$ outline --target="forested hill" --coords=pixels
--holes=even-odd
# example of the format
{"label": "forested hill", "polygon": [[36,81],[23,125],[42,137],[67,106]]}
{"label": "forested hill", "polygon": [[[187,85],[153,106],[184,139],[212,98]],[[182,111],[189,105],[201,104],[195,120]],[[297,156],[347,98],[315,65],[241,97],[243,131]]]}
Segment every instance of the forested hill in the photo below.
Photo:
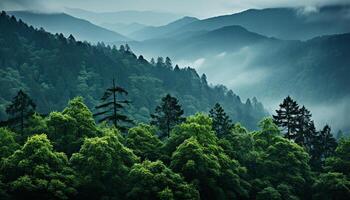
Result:
{"label": "forested hill", "polygon": [[66,38],[61,34],[54,35],[47,32],[30,27],[21,21],[2,12],[0,18],[0,107],[0,119],[6,119],[5,108],[19,89],[24,89],[36,102],[41,113],[47,113],[54,110],[61,110],[69,100],[78,95],[83,96],[87,105],[91,108],[98,104],[104,90],[110,86],[114,77],[117,83],[129,91],[129,98],[133,103],[124,111],[138,121],[147,121],[150,115],[162,97],[167,93],[177,97],[184,108],[186,116],[200,111],[207,112],[218,101],[234,121],[238,121],[250,128],[254,128],[259,120],[266,114],[262,105],[255,99],[242,103],[238,96],[223,86],[210,86],[206,81],[206,75],[199,76],[195,70],[189,67],[181,69],[172,65],[170,59],[157,58],[157,62],[149,62],[141,56],[137,57],[127,46],[120,48],[106,46],[102,43],[94,45],[84,42],[76,41],[73,36]]}

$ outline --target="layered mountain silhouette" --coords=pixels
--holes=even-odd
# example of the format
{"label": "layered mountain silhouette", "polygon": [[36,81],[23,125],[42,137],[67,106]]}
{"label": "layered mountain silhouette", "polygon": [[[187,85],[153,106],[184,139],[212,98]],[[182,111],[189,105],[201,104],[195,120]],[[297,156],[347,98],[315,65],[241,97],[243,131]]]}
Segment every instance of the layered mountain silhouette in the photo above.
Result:
{"label": "layered mountain silhouette", "polygon": [[181,15],[170,13],[165,12],[149,11],[144,11],[128,10],[113,12],[94,12],[82,9],[72,8],[66,8],[64,11],[74,16],[88,20],[96,24],[112,23],[113,24],[120,23],[129,24],[136,23],[143,24],[147,26],[161,26],[167,24],[180,18]]}
{"label": "layered mountain silhouette", "polygon": [[69,36],[71,34],[76,38],[80,40],[85,40],[91,42],[97,42],[101,41],[105,42],[128,41],[128,38],[120,34],[93,24],[86,20],[77,18],[64,13],[41,13],[30,11],[10,11],[9,14],[15,16],[25,22],[37,28],[41,27],[48,31],[52,33],[62,33],[66,36]]}
{"label": "layered mountain silhouette", "polygon": [[[328,6],[319,8],[320,10],[308,11],[303,8],[271,8],[259,10],[253,9],[230,15],[220,16],[210,18],[202,20],[198,20],[180,27],[172,32],[170,35],[167,33],[160,36],[158,34],[153,38],[175,36],[180,33],[198,31],[210,31],[227,26],[238,25],[242,26],[253,32],[254,32],[271,37],[276,37],[282,39],[305,40],[310,39],[317,36],[324,35],[350,32],[350,27],[349,6]],[[139,39],[142,39],[142,30],[132,34],[139,36]]]}

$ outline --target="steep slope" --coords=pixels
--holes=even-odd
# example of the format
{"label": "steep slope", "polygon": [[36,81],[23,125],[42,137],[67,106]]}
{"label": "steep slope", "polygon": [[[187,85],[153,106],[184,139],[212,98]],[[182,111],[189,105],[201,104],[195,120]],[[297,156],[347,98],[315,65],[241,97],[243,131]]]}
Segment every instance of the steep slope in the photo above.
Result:
{"label": "steep slope", "polygon": [[193,32],[191,36],[177,39],[171,38],[156,39],[132,43],[132,47],[142,52],[149,57],[154,57],[158,55],[169,56],[182,65],[189,65],[194,67],[201,73],[208,74],[210,82],[223,83],[244,97],[256,96],[273,112],[284,97],[290,95],[310,108],[316,121],[323,125],[327,123],[338,129],[350,130],[348,122],[344,121],[350,111],[350,84],[349,80],[350,74],[350,33],[318,37],[311,40],[303,41],[292,40],[288,41],[265,37],[238,26],[230,26],[211,31],[197,33]]}
{"label": "steep slope", "polygon": [[38,28],[42,27],[46,30],[52,33],[62,33],[66,36],[73,35],[80,40],[85,40],[91,42],[97,42],[101,41],[108,42],[125,41],[130,39],[120,34],[98,26],[93,24],[88,21],[81,19],[79,19],[63,13],[48,14],[44,13],[39,13],[27,11],[13,11],[11,12],[7,12],[11,15],[13,15],[25,22]]}
{"label": "steep slope", "polygon": [[212,55],[216,55],[225,51],[234,51],[250,45],[254,45],[258,43],[273,43],[277,39],[270,38],[251,32],[240,26],[227,26],[229,27],[224,27],[211,31],[203,31],[188,33],[184,36],[180,36],[176,38],[168,38],[152,39],[139,42],[129,42],[139,52],[143,52],[151,56],[161,55],[164,56],[170,56],[176,60],[183,59],[196,59]]}
{"label": "steep slope", "polygon": [[24,23],[8,16],[3,12],[0,17],[0,44],[0,95],[0,112],[1,118],[5,118],[4,108],[20,88],[26,90],[38,105],[39,111],[45,113],[54,110],[60,110],[66,105],[67,101],[75,96],[80,95],[84,97],[88,106],[92,108],[97,104],[105,88],[109,87],[113,78],[117,78],[117,83],[126,88],[129,92],[128,98],[134,103],[124,111],[138,121],[147,121],[150,114],[163,96],[167,93],[177,96],[184,107],[186,115],[201,111],[206,112],[217,102],[221,103],[234,121],[239,121],[250,128],[254,128],[256,124],[266,113],[262,105],[255,99],[242,103],[239,97],[230,90],[223,86],[209,86],[204,75],[201,78],[193,68],[181,68],[177,67],[173,68],[171,64],[165,63],[161,59],[155,64],[150,64],[141,56],[137,57],[130,51],[120,50],[99,44],[95,46],[87,43],[77,42],[71,37],[67,39],[61,35],[55,35],[29,27]]}
{"label": "steep slope", "polygon": [[180,19],[163,26],[156,27],[154,26],[150,27],[146,27],[140,30],[134,32],[129,36],[137,40],[144,40],[156,38],[164,37],[167,35],[172,34],[172,32],[180,28],[181,27],[196,21],[198,21],[198,19],[193,17],[184,17]]}

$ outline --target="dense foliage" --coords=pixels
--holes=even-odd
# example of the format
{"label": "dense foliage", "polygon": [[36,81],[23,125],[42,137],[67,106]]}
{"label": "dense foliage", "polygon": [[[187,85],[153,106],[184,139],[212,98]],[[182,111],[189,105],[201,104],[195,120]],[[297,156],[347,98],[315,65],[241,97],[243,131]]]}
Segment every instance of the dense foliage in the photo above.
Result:
{"label": "dense foliage", "polygon": [[[283,137],[283,133],[270,117],[260,121],[259,130],[251,132],[239,124],[234,125],[223,135],[215,131],[212,121],[219,120],[202,113],[187,117],[185,121],[172,128],[169,138],[160,139],[157,134],[160,130],[154,126],[143,124],[130,128],[127,134],[123,134],[113,126],[106,124],[95,124],[90,110],[84,104],[81,98],[73,98],[62,112],[53,112],[45,117],[34,114],[25,128],[24,136],[17,137],[23,133],[16,133],[6,128],[0,128],[1,159],[0,164],[0,199],[21,199],[25,198],[42,199],[281,199],[349,199],[350,173],[349,157],[350,153],[350,139],[341,138],[333,154],[328,155],[318,168],[312,165],[307,149],[291,140]],[[25,142],[19,139],[26,136]]]}
{"label": "dense foliage", "polygon": [[[206,106],[216,98],[224,99],[223,104],[230,105],[231,111],[237,111],[238,106],[242,109],[237,117],[249,116],[254,113],[254,103],[249,100],[244,105],[230,91],[226,93],[208,86],[204,76],[196,82],[192,77],[188,80],[202,89],[197,91],[193,85],[189,87],[179,86],[183,81],[175,81],[169,76],[181,72],[185,76],[196,72],[190,69],[171,69],[171,61],[167,58],[165,62],[159,58],[157,63],[151,64],[141,58],[135,59],[128,46],[124,47],[119,50],[76,42],[73,37],[66,39],[58,35],[54,36],[42,31],[36,31],[2,13],[0,19],[0,27],[7,23],[8,29],[0,33],[1,37],[6,36],[23,51],[16,58],[9,54],[9,61],[2,58],[0,64],[14,66],[23,59],[38,67],[36,72],[27,72],[17,77],[23,77],[13,82],[1,77],[10,87],[12,83],[24,83],[29,85],[16,85],[10,89],[25,87],[32,96],[23,92],[18,93],[8,105],[14,105],[11,114],[26,110],[20,130],[16,125],[16,120],[1,124],[0,133],[0,199],[163,199],[213,199],[302,200],[317,199],[334,200],[350,198],[350,138],[341,137],[338,143],[332,135],[330,127],[326,126],[320,131],[316,131],[311,118],[311,114],[305,107],[301,107],[288,96],[274,118],[265,118],[259,123],[257,131],[250,131],[239,123],[234,124],[221,105],[217,104],[212,108],[209,115],[201,112],[184,118],[181,106],[197,105],[195,98],[183,104],[174,97],[167,95],[163,98],[158,98],[160,90],[181,91],[177,94],[196,95],[206,94]],[[86,60],[85,65],[98,65],[89,56],[97,54],[105,59],[97,62],[108,61],[119,62],[120,66],[125,66],[118,72],[128,75],[133,65],[127,65],[123,62],[138,64],[133,70],[132,77],[121,76],[119,80],[130,88],[138,97],[130,95],[133,102],[125,111],[122,116],[134,115],[135,107],[153,99],[142,101],[151,96],[159,101],[153,120],[161,123],[141,123],[122,132],[116,124],[112,126],[107,123],[96,124],[91,111],[82,97],[73,97],[62,111],[57,111],[64,92],[69,92],[67,98],[76,93],[74,83],[66,82],[75,78],[76,68],[64,69],[79,60],[66,60],[61,60],[60,64],[43,68],[40,52],[46,55],[45,60],[58,61],[51,57],[52,50],[62,56],[73,51]],[[101,85],[85,80],[92,75],[107,73],[108,63],[102,68],[90,68],[92,74],[80,76],[78,81],[85,91],[81,93],[89,104],[96,102],[91,95],[100,90],[104,84],[109,88],[109,80],[100,79]],[[164,88],[149,86],[157,92],[144,91],[148,76],[138,77],[131,86],[129,81],[137,76],[137,69],[142,71],[154,70],[153,84],[160,81],[163,75],[164,81],[174,81]],[[36,114],[31,97],[37,98],[40,112],[41,106],[51,106],[47,115]],[[61,78],[66,80],[53,84],[55,80],[50,70],[67,74]],[[32,37],[41,36],[29,42],[21,34]],[[13,53],[11,48],[1,48],[1,55],[7,51]],[[17,30],[21,30],[15,35],[8,34],[8,30]],[[51,50],[45,45],[63,45]],[[286,111],[289,106],[293,106],[293,112]],[[137,93],[134,84],[140,84]],[[254,117],[248,117],[240,120],[250,119],[254,122]],[[39,55],[32,57],[26,55],[34,53]],[[49,40],[39,44],[34,41]],[[16,68],[18,75],[23,71]],[[29,75],[39,76],[31,79]],[[0,39],[1,44],[8,42]],[[115,107],[117,101],[111,101]]]}
{"label": "dense foliage", "polygon": [[200,111],[207,112],[217,101],[223,106],[233,121],[239,121],[251,129],[255,128],[257,123],[266,113],[260,103],[248,104],[242,103],[238,96],[223,86],[209,86],[205,79],[201,78],[194,69],[174,67],[170,59],[159,58],[156,62],[150,63],[141,56],[137,57],[127,45],[120,48],[107,46],[102,43],[91,45],[86,42],[76,41],[73,36],[66,38],[61,34],[52,35],[42,29],[37,30],[14,18],[2,12],[0,18],[0,90],[0,120],[6,120],[5,110],[11,99],[22,88],[37,104],[39,113],[48,113],[53,110],[61,110],[68,101],[78,95],[84,97],[89,108],[97,106],[105,88],[110,88],[113,78],[116,78],[116,85],[121,86],[129,92],[128,99],[134,103],[124,111],[135,121],[142,122],[148,122],[151,114],[162,97],[168,93],[178,98],[183,107],[186,116],[193,114]]}

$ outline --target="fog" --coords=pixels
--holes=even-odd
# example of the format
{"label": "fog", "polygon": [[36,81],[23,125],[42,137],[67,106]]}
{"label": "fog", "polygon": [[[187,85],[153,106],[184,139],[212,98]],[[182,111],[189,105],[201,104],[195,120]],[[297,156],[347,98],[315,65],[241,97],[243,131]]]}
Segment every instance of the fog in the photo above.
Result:
{"label": "fog", "polygon": [[219,15],[230,14],[248,9],[255,8],[259,9],[263,8],[280,7],[305,7],[307,12],[317,10],[318,7],[331,4],[350,4],[349,0],[293,0],[295,1],[287,0],[265,0],[263,1],[251,0],[180,0],[176,1],[172,0],[147,0],[146,4],[144,0],[65,0],[0,0],[0,8],[7,10],[24,10],[22,9],[38,10],[46,12],[53,11],[63,11],[66,7],[75,8],[79,8],[97,12],[106,12],[126,10],[147,10],[177,13],[177,14],[193,16],[201,18],[205,18]]}

